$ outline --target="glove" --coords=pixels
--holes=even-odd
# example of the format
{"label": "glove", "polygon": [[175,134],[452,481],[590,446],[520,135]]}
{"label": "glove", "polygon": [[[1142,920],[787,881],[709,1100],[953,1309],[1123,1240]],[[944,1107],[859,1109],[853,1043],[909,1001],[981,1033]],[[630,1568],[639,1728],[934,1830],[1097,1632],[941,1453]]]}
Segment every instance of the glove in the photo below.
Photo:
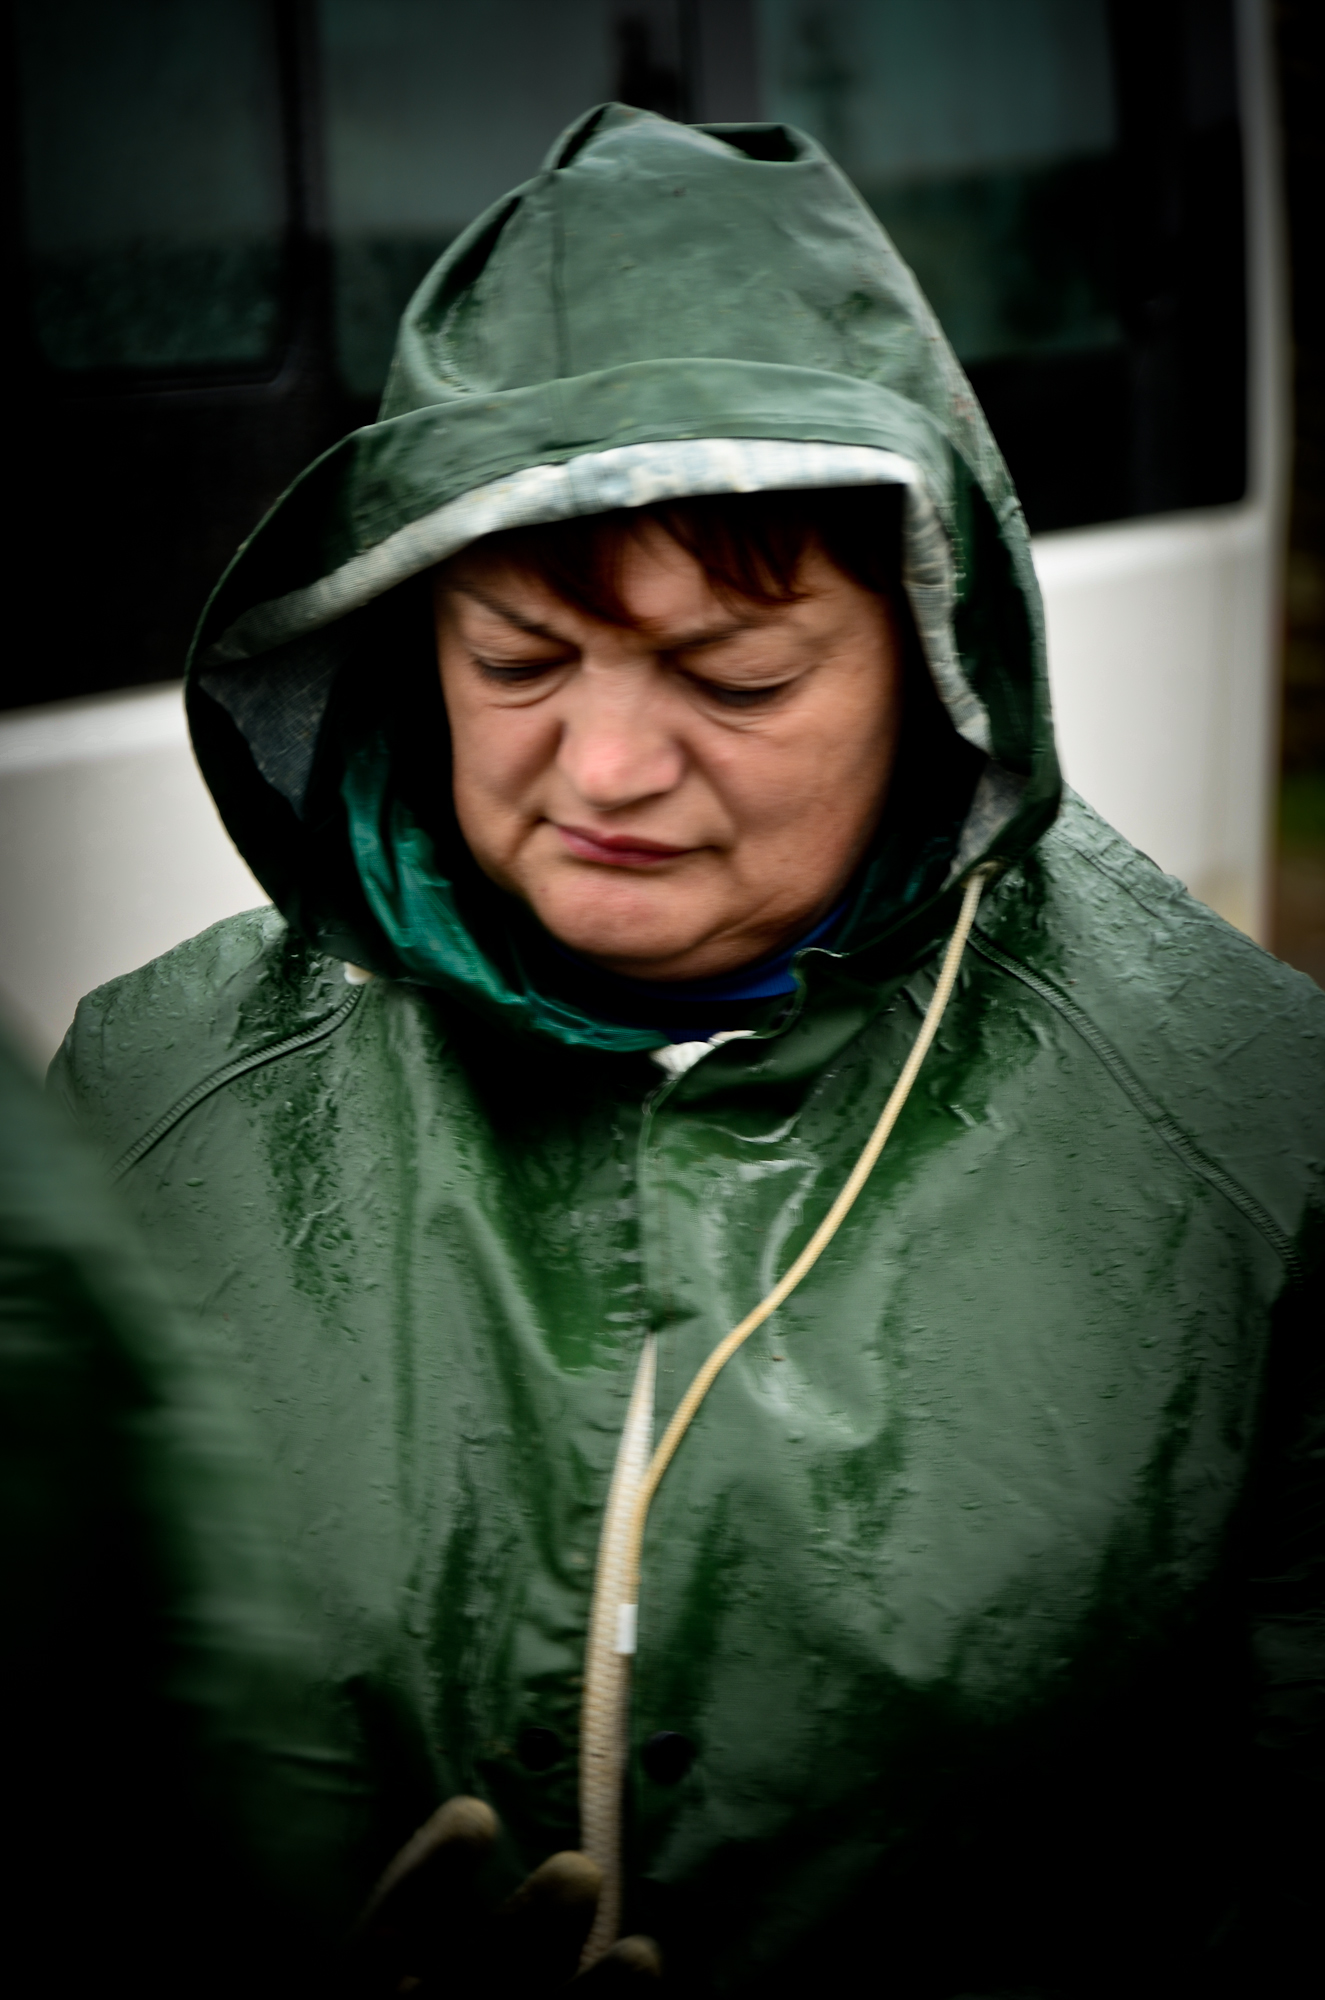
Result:
{"label": "glove", "polygon": [[391,2000],[406,1993],[427,2000],[480,1993],[484,2000],[543,2000],[574,1984],[577,2000],[602,2000],[629,1991],[642,2000],[657,1989],[662,1965],[656,1944],[645,1936],[621,1939],[588,1972],[577,1972],[580,1956],[594,1918],[602,1873],[589,1856],[574,1850],[555,1854],[533,1871],[510,1899],[494,1911],[484,1905],[476,1878],[500,1831],[496,1814],[481,1800],[457,1795],[440,1807],[398,1852],[378,1882],[361,1917],[351,1949],[346,2000]]}

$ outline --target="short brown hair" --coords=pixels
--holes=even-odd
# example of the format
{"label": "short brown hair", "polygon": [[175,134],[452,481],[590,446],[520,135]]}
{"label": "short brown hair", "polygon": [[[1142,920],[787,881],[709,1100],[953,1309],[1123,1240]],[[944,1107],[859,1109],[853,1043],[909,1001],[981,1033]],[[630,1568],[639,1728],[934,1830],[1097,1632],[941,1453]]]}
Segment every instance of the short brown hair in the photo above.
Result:
{"label": "short brown hair", "polygon": [[894,485],[861,488],[797,490],[695,497],[499,532],[471,545],[471,552],[500,557],[536,574],[556,596],[604,622],[624,626],[632,622],[620,590],[623,556],[646,522],[660,527],[701,566],[712,589],[720,596],[767,606],[794,601],[801,594],[796,583],[805,555],[816,547],[857,583],[894,601],[900,597],[901,489]]}

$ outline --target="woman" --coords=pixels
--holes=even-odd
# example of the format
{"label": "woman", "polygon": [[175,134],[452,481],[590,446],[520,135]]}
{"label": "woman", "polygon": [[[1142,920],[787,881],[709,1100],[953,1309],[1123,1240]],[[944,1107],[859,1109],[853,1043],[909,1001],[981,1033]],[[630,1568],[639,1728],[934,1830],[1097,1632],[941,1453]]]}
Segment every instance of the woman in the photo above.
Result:
{"label": "woman", "polygon": [[[490,1897],[559,1850],[584,1847],[603,1878],[590,1960],[623,1928],[653,1935],[681,1989],[768,1992],[872,1968],[893,1995],[1234,1989],[1311,1876],[1287,1826],[1302,1734],[1283,1720],[1284,1780],[1251,1769],[1254,1713],[1301,1678],[1302,1551],[1288,1552],[1319,1241],[1322,995],[1196,905],[1059,785],[1029,542],[1004,466],[936,323],[868,211],[812,142],[776,127],[692,129],[608,106],[451,248],[407,310],[381,419],[313,466],[236,558],[205,616],[189,676],[195,745],[227,824],[277,906],[227,923],[84,1002],[57,1069],[118,1170],[184,1305],[227,1339],[284,1487],[306,1626],[351,1738],[328,1772],[326,1819],[343,1814],[344,1909],[443,1800],[477,1794],[501,1819]],[[1244,1850],[1251,1785],[1265,1882]]]}

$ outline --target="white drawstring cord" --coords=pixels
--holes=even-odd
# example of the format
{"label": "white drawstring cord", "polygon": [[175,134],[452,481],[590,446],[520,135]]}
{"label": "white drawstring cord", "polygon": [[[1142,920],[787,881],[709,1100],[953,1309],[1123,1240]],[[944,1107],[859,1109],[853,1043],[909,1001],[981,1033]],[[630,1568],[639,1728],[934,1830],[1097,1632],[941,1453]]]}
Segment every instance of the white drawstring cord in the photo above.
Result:
{"label": "white drawstring cord", "polygon": [[629,1723],[630,1656],[635,1651],[633,1619],[622,1620],[622,1611],[632,1610],[637,1596],[629,1550],[637,1497],[648,1466],[653,1420],[656,1343],[652,1333],[645,1340],[619,1448],[600,1537],[593,1602],[586,1650],[580,1750],[580,1847],[602,1867],[603,1877],[594,1925],[584,1951],[596,1960],[616,1939],[620,1915],[620,1806]]}
{"label": "white drawstring cord", "polygon": [[602,1868],[603,1882],[596,1917],[580,1962],[584,1968],[596,1962],[617,1938],[622,1898],[621,1825],[629,1726],[629,1658],[634,1652],[641,1551],[648,1510],[662,1477],[715,1378],[744,1341],[786,1300],[827,1248],[863,1188],[901,1112],[947,1008],[984,885],[993,870],[984,867],[970,876],[933,994],[913,1046],[876,1125],[837,1198],[805,1248],[765,1298],[714,1348],[688,1387],[651,1459],[644,1461],[652,1415],[655,1351],[652,1335],[645,1343],[601,1532],[585,1670],[580,1756],[581,1847]]}

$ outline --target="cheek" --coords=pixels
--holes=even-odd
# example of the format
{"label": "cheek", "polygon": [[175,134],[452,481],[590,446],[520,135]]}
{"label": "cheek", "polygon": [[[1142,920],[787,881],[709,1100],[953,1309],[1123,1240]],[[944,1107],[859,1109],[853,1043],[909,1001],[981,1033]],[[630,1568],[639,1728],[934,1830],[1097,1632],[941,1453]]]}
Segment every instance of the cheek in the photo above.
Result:
{"label": "cheek", "polygon": [[741,737],[709,758],[709,769],[735,820],[748,836],[774,838],[791,845],[855,838],[863,820],[872,820],[886,791],[896,743],[896,724],[891,705],[868,700],[852,707],[832,702],[792,718],[774,735]]}
{"label": "cheek", "polygon": [[471,844],[481,845],[501,827],[537,808],[535,795],[540,780],[555,755],[558,734],[555,720],[542,709],[500,709],[461,700],[447,703],[452,735],[453,798],[461,827]]}
{"label": "cheek", "polygon": [[884,656],[847,675],[836,697],[815,720],[817,726],[806,729],[806,753],[815,768],[815,780],[827,809],[853,818],[880,806],[891,775],[901,724],[901,680],[895,659]]}

